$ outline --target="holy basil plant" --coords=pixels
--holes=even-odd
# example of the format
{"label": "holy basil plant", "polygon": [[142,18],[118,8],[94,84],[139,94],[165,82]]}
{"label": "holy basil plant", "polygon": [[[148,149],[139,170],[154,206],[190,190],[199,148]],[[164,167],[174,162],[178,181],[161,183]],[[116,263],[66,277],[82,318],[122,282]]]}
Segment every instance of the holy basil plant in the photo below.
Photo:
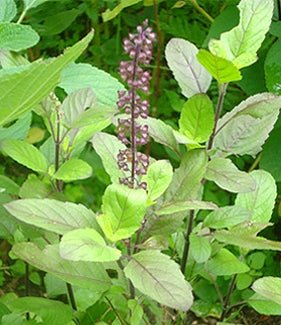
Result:
{"label": "holy basil plant", "polygon": [[[261,313],[281,312],[281,301],[274,299],[281,279],[270,276],[258,279],[258,273],[252,272],[255,251],[260,250],[281,251],[281,243],[267,239],[258,234],[269,225],[276,198],[276,186],[273,177],[263,170],[241,171],[235,163],[235,157],[246,155],[256,157],[276,122],[281,104],[281,97],[271,93],[260,93],[248,98],[223,115],[223,107],[228,85],[242,79],[243,69],[258,60],[257,53],[269,29],[273,12],[274,0],[240,0],[240,24],[210,41],[208,49],[199,49],[189,41],[178,38],[171,39],[166,46],[166,60],[186,100],[182,108],[178,123],[178,131],[156,118],[148,116],[149,106],[148,98],[150,74],[145,67],[152,61],[152,50],[156,36],[146,21],[123,41],[124,50],[130,59],[120,62],[120,75],[127,87],[106,73],[88,64],[73,62],[88,44],[92,37],[92,33],[69,49],[62,56],[48,61],[22,62],[23,58],[18,56],[15,66],[4,67],[0,72],[1,99],[0,104],[0,120],[2,125],[19,118],[14,124],[0,129],[0,148],[3,153],[34,172],[19,186],[6,177],[3,181],[4,203],[2,229],[8,224],[5,235],[13,246],[11,254],[23,260],[33,268],[46,272],[45,281],[46,287],[53,281],[64,293],[67,287],[69,300],[76,317],[82,319],[92,309],[91,320],[117,324],[155,324],[187,321],[189,309],[201,316],[204,308],[222,321],[227,318],[234,304],[247,304]],[[82,204],[66,201],[63,191],[66,183],[89,178],[95,170],[81,158],[81,153],[90,141],[112,183],[104,191],[101,206],[96,213]],[[34,313],[47,324],[56,324],[42,309],[60,307],[47,299],[30,297],[4,301],[3,305],[13,313]],[[24,141],[29,126],[31,109],[43,119],[50,137],[38,148]],[[173,150],[181,162],[174,170],[169,160],[159,160],[149,157],[143,146],[148,143],[149,136],[155,141]],[[232,193],[233,204],[221,206],[206,196],[206,189],[210,184],[218,190]],[[218,98],[215,106],[207,93],[212,82],[218,85]],[[244,297],[237,295],[239,301],[232,301],[234,286],[248,290]],[[71,309],[60,303],[65,308],[63,324],[70,323],[72,316]],[[116,124],[118,136],[101,131],[111,124]],[[59,98],[53,91],[58,86],[67,93],[64,99]],[[11,87],[19,77],[23,87]],[[88,297],[85,309],[80,307],[84,296]],[[25,13],[33,5],[25,0]],[[228,292],[221,289],[229,285]]]}

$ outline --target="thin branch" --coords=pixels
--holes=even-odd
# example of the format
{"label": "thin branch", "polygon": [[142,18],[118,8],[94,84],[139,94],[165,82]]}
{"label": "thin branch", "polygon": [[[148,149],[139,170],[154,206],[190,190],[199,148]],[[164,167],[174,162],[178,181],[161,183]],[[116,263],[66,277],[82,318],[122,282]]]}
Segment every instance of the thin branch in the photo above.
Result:
{"label": "thin branch", "polygon": [[194,7],[199,12],[209,20],[209,22],[213,23],[214,19],[215,18],[213,18],[198,4],[197,0],[190,0],[190,2]]}
{"label": "thin branch", "polygon": [[122,318],[116,309],[111,302],[106,296],[105,298],[110,306],[110,307],[117,317],[121,323],[123,325],[127,325],[126,321],[122,319]]}
{"label": "thin branch", "polygon": [[235,287],[237,276],[237,274],[235,274],[232,279],[230,283],[226,297],[224,301],[222,314],[220,320],[221,321],[223,321],[225,318],[229,309],[230,308],[228,308],[231,297],[232,294]]}
{"label": "thin branch", "polygon": [[27,12],[28,11],[24,10],[23,11],[20,16],[17,22],[15,23],[20,24],[22,22],[25,17],[25,16]]}
{"label": "thin branch", "polygon": [[195,211],[191,209],[189,217],[188,224],[185,236],[185,242],[183,254],[180,267],[183,274],[185,273],[185,270],[188,257],[189,252],[190,242],[189,237],[192,231],[194,216],[195,218]]}

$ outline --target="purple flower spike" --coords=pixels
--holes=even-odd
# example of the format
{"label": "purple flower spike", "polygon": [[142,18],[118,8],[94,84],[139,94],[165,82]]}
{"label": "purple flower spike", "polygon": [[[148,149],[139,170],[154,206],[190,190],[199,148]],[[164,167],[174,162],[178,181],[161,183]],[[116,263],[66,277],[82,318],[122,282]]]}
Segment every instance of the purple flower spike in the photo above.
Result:
{"label": "purple flower spike", "polygon": [[149,105],[148,101],[142,99],[138,92],[148,93],[149,89],[149,84],[151,77],[149,72],[144,70],[140,65],[145,65],[150,63],[152,56],[153,43],[156,39],[156,35],[148,25],[148,21],[146,19],[142,25],[137,27],[137,34],[129,34],[128,38],[124,39],[123,44],[124,51],[128,54],[131,60],[127,61],[121,61],[119,69],[121,78],[128,84],[129,91],[119,91],[117,105],[120,111],[128,115],[128,118],[118,119],[118,124],[117,128],[119,140],[129,147],[124,150],[120,150],[117,156],[118,164],[119,168],[125,171],[130,171],[130,177],[120,179],[120,183],[124,184],[132,188],[136,186],[140,188],[146,189],[146,182],[139,182],[137,176],[145,175],[147,171],[149,160],[148,156],[137,151],[137,146],[146,145],[149,139],[148,126],[137,123],[136,119],[141,118],[146,119],[148,115]]}

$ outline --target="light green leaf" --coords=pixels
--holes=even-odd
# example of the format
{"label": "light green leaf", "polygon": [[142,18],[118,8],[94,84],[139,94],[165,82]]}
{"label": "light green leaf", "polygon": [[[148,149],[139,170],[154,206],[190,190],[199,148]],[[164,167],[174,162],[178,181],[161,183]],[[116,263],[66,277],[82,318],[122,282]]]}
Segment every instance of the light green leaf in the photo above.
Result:
{"label": "light green leaf", "polygon": [[166,47],[165,54],[167,62],[169,67],[172,71],[181,89],[184,96],[188,98],[194,95],[199,93],[203,93],[207,92],[211,82],[212,77],[206,69],[198,62],[197,57],[198,50],[195,45],[186,40],[178,38],[172,38],[168,43]]}
{"label": "light green leaf", "polygon": [[203,94],[198,94],[191,97],[184,105],[180,116],[179,123],[180,131],[189,138],[197,142],[204,142],[208,139],[212,132],[214,125],[214,111],[212,102],[207,95]]}
{"label": "light green leaf", "polygon": [[27,136],[30,128],[32,116],[31,112],[27,112],[29,113],[25,114],[14,123],[10,126],[6,128],[0,128],[0,141],[8,139],[11,139],[24,140]]}
{"label": "light green leaf", "polygon": [[206,263],[206,269],[211,273],[217,276],[223,276],[236,274],[248,272],[249,268],[246,264],[242,262],[234,255],[231,252],[224,248],[222,248],[217,254],[208,261]]}
{"label": "light green leaf", "polygon": [[205,237],[198,235],[192,234],[189,236],[190,244],[190,252],[194,259],[197,263],[202,263],[208,260],[211,254],[212,249],[209,240]]}
{"label": "light green leaf", "polygon": [[[33,313],[38,316],[42,319],[45,325],[55,325],[68,324],[72,319],[72,311],[69,305],[67,305],[59,301],[51,300],[45,298],[37,297],[23,297],[7,301],[6,305],[11,311],[16,313],[23,314],[28,312]],[[49,311],[52,310],[52,312]]]}
{"label": "light green leaf", "polygon": [[111,284],[110,278],[109,278],[104,267],[101,263],[87,262],[78,261],[80,262],[69,261],[62,259],[59,255],[59,251],[58,246],[49,245],[44,250],[40,250],[35,244],[30,242],[26,243],[19,243],[13,246],[12,252],[18,257],[22,259],[31,265],[39,269],[52,274],[62,280],[71,284],[84,288],[91,289],[95,292],[102,292],[106,291],[110,288]]}
{"label": "light green leaf", "polygon": [[85,88],[74,91],[70,94],[66,98],[63,102],[61,108],[62,113],[63,111],[63,122],[67,127],[71,128],[72,126],[81,115],[86,109],[92,107],[95,103],[96,99],[95,94],[91,88]]}
{"label": "light green leaf", "polygon": [[61,165],[57,172],[53,175],[54,178],[65,182],[69,182],[77,180],[84,179],[91,177],[92,173],[92,168],[89,164],[84,161],[80,159],[75,158],[71,158]]}
{"label": "light green leaf", "polygon": [[9,213],[19,220],[24,222],[59,234],[63,234],[69,231],[76,229],[90,227],[97,229],[98,227],[94,213],[82,205],[68,202],[63,202],[51,199],[24,199],[22,200],[16,200],[6,204],[4,206]]}
{"label": "light green leaf", "polygon": [[117,156],[120,150],[126,149],[126,146],[118,140],[115,136],[106,133],[98,132],[93,138],[91,142],[95,150],[100,157],[102,161],[104,167],[107,173],[110,177],[113,183],[119,183],[120,178],[126,177],[125,171],[120,170],[117,164]]}
{"label": "light green leaf", "polygon": [[41,198],[39,199],[46,198],[52,198],[52,196],[59,195],[54,188],[50,182],[47,182],[39,179],[36,175],[32,174],[30,174],[21,187],[19,193],[20,198],[24,199],[27,198]]}
{"label": "light green leaf", "polygon": [[281,304],[276,303],[275,301],[269,300],[268,300],[262,296],[256,293],[247,300],[249,301],[247,301],[250,306],[251,307],[260,314],[265,315],[281,315]]}
{"label": "light green leaf", "polygon": [[173,214],[173,213],[185,211],[190,210],[214,210],[218,208],[217,205],[211,202],[202,201],[194,200],[189,200],[185,201],[175,201],[169,202],[163,205],[160,209],[156,211],[157,215],[162,215]]}
{"label": "light green leaf", "polygon": [[11,179],[6,176],[2,175],[0,175],[0,188],[4,190],[4,192],[9,194],[18,195],[19,193],[20,186]]}
{"label": "light green leaf", "polygon": [[220,40],[211,40],[209,44],[210,51],[215,55],[233,62],[239,69],[251,65],[258,59],[256,54],[261,45],[270,26],[273,13],[273,9],[274,5],[273,0],[259,0],[253,1],[245,0],[241,0],[238,6],[240,13],[240,21],[238,26],[227,32],[220,35]]}
{"label": "light green leaf", "polygon": [[104,71],[85,63],[80,63],[78,64],[71,64],[67,68],[63,70],[61,77],[61,81],[59,86],[65,90],[68,94],[76,90],[83,88],[92,88],[96,96],[97,104],[116,107],[116,103],[118,99],[118,90],[124,90],[124,86],[116,79],[109,74]]}
{"label": "light green leaf", "polygon": [[134,287],[158,302],[171,308],[179,310],[186,311],[190,308],[193,302],[193,298],[190,284],[185,281],[184,277],[180,271],[179,266],[166,255],[162,254],[158,251],[147,250],[139,253],[132,256],[131,260],[124,270],[126,277],[132,281]]}
{"label": "light green leaf", "polygon": [[137,300],[130,299],[129,301],[128,299],[128,307],[129,307],[131,312],[130,323],[132,325],[141,325],[143,317],[143,310],[141,306],[140,305]]}
{"label": "light green leaf", "polygon": [[113,242],[130,237],[140,226],[146,211],[147,196],[145,191],[141,189],[131,189],[126,186],[117,184],[109,185],[104,193],[102,209],[103,215],[101,215],[97,218],[98,222],[107,238]]}
{"label": "light green leaf", "polygon": [[223,58],[217,56],[203,49],[200,49],[197,55],[198,60],[220,84],[228,83],[233,81],[237,81],[242,79],[242,76],[240,72],[236,66],[230,61]]}
{"label": "light green leaf", "polygon": [[103,262],[115,261],[119,259],[121,255],[120,251],[114,248],[107,246],[105,241],[103,238],[96,230],[88,228],[83,229],[77,229],[66,233],[62,238],[59,246],[60,256],[65,259],[75,261]]}
{"label": "light green leaf", "polygon": [[255,191],[256,185],[254,178],[250,174],[241,171],[234,165],[230,159],[220,158],[215,158],[209,162],[207,168],[206,175],[206,179],[213,181],[219,186],[224,189],[231,192],[238,193]]}
{"label": "light green leaf", "polygon": [[281,305],[281,279],[276,277],[269,276],[258,279],[254,282],[252,288],[256,293],[265,298],[273,302]]}
{"label": "light green leaf", "polygon": [[177,201],[182,201],[186,200],[197,199],[201,185],[201,181],[203,178],[205,173],[208,160],[207,155],[205,150],[199,149],[195,149],[188,152],[182,159],[180,167],[174,172],[173,178],[171,184],[167,190],[164,194],[164,202]]}
{"label": "light green leaf", "polygon": [[43,172],[47,172],[47,162],[45,158],[41,152],[34,146],[26,142],[18,140],[10,139],[12,140],[5,140],[0,143],[0,150],[2,151],[20,164],[21,164],[35,171],[45,173]]}
{"label": "light green leaf", "polygon": [[277,194],[276,184],[272,176],[267,172],[260,170],[255,170],[250,175],[256,180],[256,187],[255,191],[247,193],[238,193],[235,203],[236,206],[243,207],[247,209],[251,212],[251,221],[254,222],[266,223],[270,220],[275,203],[275,199]]}
{"label": "light green leaf", "polygon": [[204,226],[207,227],[215,229],[228,228],[230,228],[246,221],[249,221],[251,217],[251,212],[248,210],[242,207],[236,206],[225,206],[213,211],[205,218],[204,222]]}
{"label": "light green leaf", "polygon": [[42,100],[59,84],[61,72],[69,63],[77,59],[86,48],[93,37],[93,32],[90,32],[86,37],[72,47],[67,49],[64,54],[54,59],[49,60],[46,62],[39,60],[25,66],[18,72],[11,71],[10,73],[6,73],[8,69],[0,70],[5,72],[4,76],[0,74],[0,125],[13,121],[21,115],[35,107]]}
{"label": "light green leaf", "polygon": [[124,9],[128,7],[138,3],[142,1],[140,0],[121,0],[121,2],[115,7],[112,10],[108,9],[104,12],[102,14],[103,21],[106,22],[113,19],[114,18]]}
{"label": "light green leaf", "polygon": [[226,114],[219,120],[216,135],[214,142],[214,147],[222,151],[226,155],[234,154],[241,155],[248,154],[255,156],[262,149],[261,147],[267,138],[269,133],[272,129],[277,119],[281,105],[281,96],[277,96],[269,93],[262,93],[250,97],[246,100],[242,102],[230,112]]}
{"label": "light green leaf", "polygon": [[148,198],[149,200],[153,201],[160,197],[165,191],[169,185],[172,180],[173,174],[173,169],[171,165],[168,161],[164,160],[160,160],[151,164],[148,168],[146,182],[147,182]]}
{"label": "light green leaf", "polygon": [[249,235],[241,233],[235,229],[232,231],[221,230],[215,232],[215,237],[218,241],[226,243],[228,245],[234,245],[239,247],[246,248],[250,250],[254,250],[258,249],[263,250],[272,250],[281,251],[281,244],[280,242],[268,240],[262,237],[255,237],[255,235]]}
{"label": "light green leaf", "polygon": [[31,26],[5,22],[0,24],[0,48],[13,51],[19,51],[30,48],[35,45],[39,42],[39,36],[35,30],[33,30]]}
{"label": "light green leaf", "polygon": [[10,22],[16,16],[17,12],[17,8],[15,3],[14,0],[0,0],[0,9],[1,7],[0,16],[0,22]]}

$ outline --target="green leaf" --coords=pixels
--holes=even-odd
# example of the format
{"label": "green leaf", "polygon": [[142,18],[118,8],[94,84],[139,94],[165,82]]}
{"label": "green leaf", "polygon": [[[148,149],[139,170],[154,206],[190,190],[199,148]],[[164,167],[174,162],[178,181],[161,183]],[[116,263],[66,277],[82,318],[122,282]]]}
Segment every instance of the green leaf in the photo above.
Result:
{"label": "green leaf", "polygon": [[263,147],[263,149],[259,165],[261,169],[262,169],[270,173],[274,178],[276,182],[280,182],[281,180],[281,164],[279,163],[281,160],[281,146],[279,145],[281,137],[281,127],[276,128],[276,126],[271,133],[268,139]]}
{"label": "green leaf", "polygon": [[253,277],[250,275],[246,273],[247,274],[238,274],[237,279],[236,286],[238,290],[243,290],[249,288],[253,281]]}
{"label": "green leaf", "polygon": [[6,73],[0,76],[0,125],[10,122],[17,118],[24,113],[34,108],[42,100],[59,84],[61,72],[68,64],[78,58],[82,52],[86,49],[93,36],[93,32],[90,32],[86,37],[72,47],[67,49],[64,54],[54,59],[49,60],[46,62],[39,60],[23,67],[20,71],[7,73],[8,68],[1,71]]}
{"label": "green leaf", "polygon": [[102,14],[103,21],[106,22],[113,19],[114,18],[118,15],[119,15],[122,10],[126,8],[135,4],[139,3],[142,0],[121,0],[121,2],[115,7],[112,10],[108,9],[104,12]]}
{"label": "green leaf", "polygon": [[158,302],[171,308],[179,310],[186,311],[190,308],[193,302],[193,297],[191,291],[191,287],[188,282],[185,281],[184,277],[180,271],[179,266],[166,255],[162,254],[158,251],[147,250],[139,253],[132,256],[131,260],[125,268],[124,270],[126,277],[130,279],[134,286],[136,288],[144,294],[147,295]]}
{"label": "green leaf", "polygon": [[266,86],[269,91],[280,95],[281,93],[280,83],[281,69],[281,64],[279,58],[279,56],[281,48],[281,40],[279,39],[273,44],[267,53],[264,65],[265,74]]}
{"label": "green leaf", "polygon": [[84,179],[91,177],[92,173],[92,168],[89,164],[84,161],[80,159],[75,158],[71,158],[71,159],[62,164],[58,170],[53,176],[56,179],[61,180],[65,182],[69,182],[77,180]]}
{"label": "green leaf", "polygon": [[47,162],[45,158],[41,152],[34,146],[26,142],[18,140],[14,140],[5,140],[0,143],[0,150],[17,162],[35,171],[44,173],[47,172]]}
{"label": "green leaf", "polygon": [[204,226],[207,227],[215,229],[228,228],[230,228],[246,221],[249,221],[251,217],[251,212],[248,210],[242,207],[236,206],[225,206],[213,211],[205,218],[204,222]]}
{"label": "green leaf", "polygon": [[11,179],[6,176],[2,175],[0,175],[0,188],[4,190],[4,192],[10,194],[14,195],[18,195],[19,193],[20,186],[16,183]]}
{"label": "green leaf", "polygon": [[247,301],[250,307],[251,307],[260,314],[265,315],[281,315],[281,304],[279,304],[274,301],[265,299],[264,297],[256,293],[255,294],[251,296],[249,300]]}
{"label": "green leaf", "polygon": [[42,319],[45,325],[55,325],[68,324],[72,319],[72,311],[70,307],[59,301],[51,300],[45,298],[37,297],[22,297],[12,300],[8,301],[6,305],[7,305],[9,309],[13,312],[23,314],[28,312],[33,313],[38,316]]}
{"label": "green leaf", "polygon": [[81,115],[86,109],[91,107],[95,104],[96,100],[96,98],[95,94],[91,88],[84,88],[75,91],[70,94],[66,98],[63,102],[61,108],[62,113],[63,111],[63,122],[67,127],[71,128],[72,126]]}
{"label": "green leaf", "polygon": [[254,235],[250,235],[242,233],[236,230],[238,229],[233,229],[233,231],[228,231],[224,230],[218,231],[215,232],[215,237],[218,241],[226,243],[228,245],[234,245],[239,247],[246,248],[250,250],[254,250],[258,249],[263,250],[272,250],[281,251],[281,243],[279,242],[268,240],[262,237],[255,237]]}
{"label": "green leaf", "polygon": [[39,42],[39,36],[35,30],[33,30],[31,26],[25,25],[15,24],[17,23],[2,22],[4,23],[0,23],[0,49],[4,49],[12,51],[19,51],[30,48],[35,45]]}
{"label": "green leaf", "polygon": [[164,202],[179,201],[189,200],[193,199],[197,199],[201,185],[201,180],[203,179],[206,169],[208,159],[205,150],[195,149],[188,152],[182,159],[180,167],[174,172],[173,178],[171,183],[168,189],[164,194]]}
{"label": "green leaf", "polygon": [[165,215],[190,210],[214,210],[218,208],[217,205],[211,202],[202,201],[194,200],[188,200],[186,201],[175,201],[169,202],[163,205],[160,209],[156,211],[157,215]]}
{"label": "green leaf", "polygon": [[119,259],[121,255],[120,251],[114,248],[107,246],[105,241],[103,238],[96,230],[88,228],[83,229],[77,229],[66,233],[62,238],[59,247],[61,257],[68,260],[77,261],[101,262],[105,262],[114,261]]}
{"label": "green leaf", "polygon": [[23,0],[25,8],[26,11],[32,8],[34,8],[40,5],[45,2],[51,1],[55,1],[53,0]]}
{"label": "green leaf", "polygon": [[30,174],[26,180],[22,185],[19,192],[19,196],[23,199],[30,198],[35,199],[52,198],[52,195],[59,195],[52,186],[53,185],[49,182],[45,182],[39,179],[36,175],[32,174]]}
{"label": "green leaf", "polygon": [[208,261],[206,263],[206,269],[211,273],[217,276],[223,276],[236,274],[248,272],[249,268],[246,264],[242,262],[234,255],[231,252],[224,248],[222,248],[217,254]]}
{"label": "green leaf", "polygon": [[109,74],[104,71],[92,66],[89,64],[80,63],[78,64],[71,64],[68,68],[64,69],[61,76],[60,87],[64,89],[68,94],[76,90],[83,88],[92,88],[96,96],[97,103],[107,106],[116,107],[116,103],[118,100],[118,90],[124,90],[124,86],[116,79]]}
{"label": "green leaf", "polygon": [[226,155],[234,154],[239,155],[249,154],[255,156],[262,149],[261,147],[267,138],[269,133],[272,129],[277,119],[281,105],[281,97],[268,93],[262,93],[250,97],[246,100],[242,102],[230,112],[226,114],[219,120],[216,136],[214,142],[214,147],[222,151]]}
{"label": "green leaf", "polygon": [[58,246],[49,245],[44,250],[40,250],[35,244],[30,242],[26,243],[19,243],[13,246],[12,252],[18,257],[22,259],[31,265],[39,269],[49,273],[68,283],[84,288],[91,289],[95,292],[103,292],[108,290],[112,284],[106,272],[104,267],[101,263],[87,262],[78,261],[80,262],[69,261],[62,259],[59,255],[59,251]]}
{"label": "green leaf", "polygon": [[250,65],[257,60],[257,52],[261,45],[270,26],[273,13],[274,4],[272,0],[261,0],[255,1],[241,0],[238,6],[240,13],[240,21],[237,27],[220,35],[220,40],[211,40],[209,43],[209,50],[215,55],[233,62],[239,69]]}
{"label": "green leaf", "polygon": [[269,276],[265,277],[264,277],[257,280],[253,283],[252,288],[256,293],[265,298],[273,302],[281,305],[281,279],[276,277]]}
{"label": "green leaf", "polygon": [[198,94],[191,97],[184,105],[180,116],[179,123],[180,131],[189,138],[197,142],[204,142],[208,139],[212,132],[214,125],[214,111],[212,102],[207,95],[203,94]]}
{"label": "green leaf", "polygon": [[27,112],[29,113],[25,114],[20,118],[13,124],[10,126],[6,128],[0,128],[0,141],[8,139],[11,139],[24,140],[27,136],[30,128],[32,116],[31,112]]}
{"label": "green leaf", "polygon": [[236,206],[243,207],[247,209],[251,212],[251,221],[254,222],[267,223],[271,218],[272,212],[275,204],[275,200],[277,193],[276,185],[274,180],[272,176],[268,173],[264,171],[260,170],[255,170],[250,175],[256,180],[256,187],[255,191],[247,193],[238,193],[235,203]]}
{"label": "green leaf", "polygon": [[96,133],[91,142],[95,150],[101,159],[106,172],[110,176],[112,183],[119,183],[119,179],[126,177],[126,173],[122,170],[120,170],[117,164],[117,156],[120,150],[126,149],[126,146],[118,140],[115,136],[105,133],[100,132]]}
{"label": "green leaf", "polygon": [[14,0],[0,0],[0,9],[1,7],[0,16],[0,22],[10,22],[16,16],[17,12],[17,8],[15,3]]}
{"label": "green leaf", "polygon": [[143,310],[141,306],[139,304],[137,300],[130,299],[129,301],[128,299],[128,307],[129,307],[131,312],[130,323],[132,325],[141,325],[143,317]]}
{"label": "green leaf", "polygon": [[208,260],[211,254],[211,246],[209,240],[205,237],[198,235],[192,234],[189,236],[190,244],[190,252],[194,259],[197,263],[202,263]]}
{"label": "green leaf", "polygon": [[242,78],[240,71],[238,69],[232,62],[217,56],[204,49],[200,49],[197,55],[198,60],[220,84],[229,83],[229,82],[241,80]]}
{"label": "green leaf", "polygon": [[117,184],[109,185],[104,193],[102,209],[103,215],[100,215],[97,220],[107,238],[113,242],[130,237],[140,226],[146,211],[147,196],[145,191],[141,189],[131,189],[126,186]]}
{"label": "green leaf", "polygon": [[172,71],[181,89],[184,96],[188,98],[194,95],[199,93],[203,93],[207,92],[211,82],[212,77],[206,69],[198,62],[197,57],[198,50],[195,45],[186,40],[178,38],[172,38],[168,43],[166,47],[165,54],[167,62],[169,67]]}
{"label": "green leaf", "polygon": [[19,220],[24,222],[59,234],[63,234],[69,231],[80,228],[91,227],[97,229],[97,225],[94,213],[82,205],[68,202],[62,202],[51,199],[24,199],[22,200],[16,200],[6,204],[4,206],[9,213]]}
{"label": "green leaf", "polygon": [[146,182],[147,182],[148,198],[149,200],[154,201],[162,195],[165,191],[171,182],[172,181],[173,173],[173,169],[171,165],[168,161],[164,160],[160,160],[151,164],[148,168]]}
{"label": "green leaf", "polygon": [[219,186],[224,189],[231,192],[237,193],[254,191],[256,187],[255,179],[252,176],[245,172],[240,171],[232,162],[230,159],[220,158],[213,158],[208,164],[206,174],[206,179],[213,181]]}

